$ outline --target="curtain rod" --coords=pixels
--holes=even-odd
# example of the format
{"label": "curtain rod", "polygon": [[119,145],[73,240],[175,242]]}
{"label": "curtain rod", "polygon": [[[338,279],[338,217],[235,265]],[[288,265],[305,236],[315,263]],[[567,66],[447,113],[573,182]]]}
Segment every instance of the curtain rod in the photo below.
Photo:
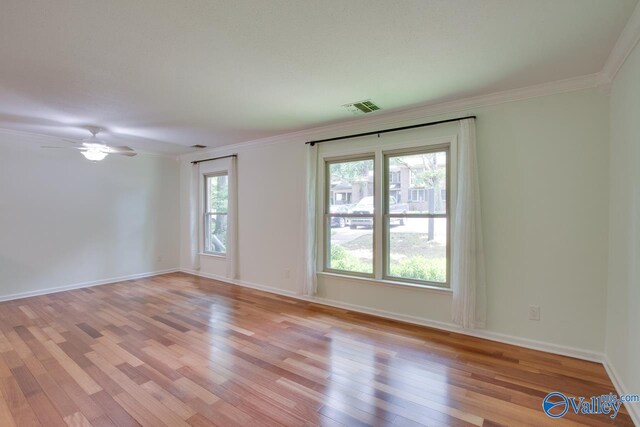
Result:
{"label": "curtain rod", "polygon": [[216,160],[233,157],[237,157],[237,154],[232,154],[230,155],[217,157],[200,160],[193,161],[190,163],[195,164],[196,164],[204,162]]}
{"label": "curtain rod", "polygon": [[419,124],[400,127],[368,132],[324,139],[311,141],[304,143],[313,146],[318,143],[334,141],[353,138],[374,135],[378,135],[386,133],[405,130],[436,125],[446,123],[459,121],[467,119],[475,119],[477,116],[467,116],[458,118],[442,120],[433,122]]}

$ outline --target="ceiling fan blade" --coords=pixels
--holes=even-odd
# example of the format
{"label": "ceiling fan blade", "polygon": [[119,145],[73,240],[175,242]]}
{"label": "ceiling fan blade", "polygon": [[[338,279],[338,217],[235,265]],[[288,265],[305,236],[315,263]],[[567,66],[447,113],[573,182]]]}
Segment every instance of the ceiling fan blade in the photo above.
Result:
{"label": "ceiling fan blade", "polygon": [[109,148],[110,152],[115,153],[132,152],[136,151],[131,148],[127,146],[119,146],[113,147],[109,146]]}
{"label": "ceiling fan blade", "polygon": [[137,154],[137,153],[132,151],[130,152],[113,152],[109,154],[111,154],[124,156],[131,157],[138,155]]}
{"label": "ceiling fan blade", "polygon": [[63,141],[72,143],[77,144],[81,143],[83,141],[78,140],[74,140],[70,139],[62,138]]}
{"label": "ceiling fan blade", "polygon": [[85,147],[69,147],[51,146],[41,146],[41,148],[50,149],[71,149],[84,151],[87,150]]}

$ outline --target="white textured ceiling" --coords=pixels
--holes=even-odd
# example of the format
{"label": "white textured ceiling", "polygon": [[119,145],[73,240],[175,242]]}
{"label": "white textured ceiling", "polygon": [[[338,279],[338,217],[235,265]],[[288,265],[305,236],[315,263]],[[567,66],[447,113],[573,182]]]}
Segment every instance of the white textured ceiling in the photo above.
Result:
{"label": "white textured ceiling", "polygon": [[218,146],[354,118],[340,105],[370,97],[385,111],[521,87],[599,72],[638,0],[286,0],[199,0],[0,0],[0,127],[63,137],[84,137],[83,125],[101,125],[109,131],[109,138],[126,140],[135,147],[171,153],[182,152],[191,144]]}

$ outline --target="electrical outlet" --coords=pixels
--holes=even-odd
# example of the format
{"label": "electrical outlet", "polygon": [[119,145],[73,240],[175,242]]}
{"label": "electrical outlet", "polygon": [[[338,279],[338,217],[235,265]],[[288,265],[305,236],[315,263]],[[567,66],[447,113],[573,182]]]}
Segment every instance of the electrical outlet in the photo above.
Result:
{"label": "electrical outlet", "polygon": [[157,256],[156,261],[158,262],[156,263],[161,263],[162,261],[162,256]]}
{"label": "electrical outlet", "polygon": [[291,278],[290,277],[290,269],[285,269],[284,273],[284,277],[287,279]]}
{"label": "electrical outlet", "polygon": [[529,320],[540,321],[540,307],[536,305],[530,305],[529,308]]}

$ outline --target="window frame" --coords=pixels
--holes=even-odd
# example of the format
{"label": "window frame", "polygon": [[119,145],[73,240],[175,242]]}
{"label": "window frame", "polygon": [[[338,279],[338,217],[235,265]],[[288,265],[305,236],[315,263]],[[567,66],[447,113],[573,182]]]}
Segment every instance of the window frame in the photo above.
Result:
{"label": "window frame", "polygon": [[[399,282],[444,288],[450,288],[451,272],[451,245],[452,239],[451,228],[451,207],[450,202],[451,196],[451,143],[447,144],[437,144],[421,147],[416,147],[393,150],[382,151],[383,159],[383,174],[385,178],[382,191],[383,206],[382,235],[382,279],[388,281]],[[446,282],[437,282],[394,276],[390,275],[390,244],[391,218],[401,218],[405,219],[414,218],[436,219],[443,218],[447,220],[446,271]],[[445,214],[437,213],[401,214],[389,212],[389,186],[390,182],[388,177],[389,167],[389,158],[406,155],[417,155],[444,152],[446,161],[445,178],[446,182]],[[426,187],[418,189],[425,191],[426,200]],[[413,190],[409,187],[409,191]]]}
{"label": "window frame", "polygon": [[[376,153],[365,153],[357,155],[350,155],[335,157],[328,157],[323,159],[324,165],[324,180],[322,232],[323,236],[323,250],[322,271],[335,274],[353,276],[372,279],[375,278],[375,271],[376,225],[376,217],[375,213],[378,209],[377,202],[374,189],[374,213],[369,215],[361,214],[339,214],[330,212],[331,204],[331,189],[330,168],[331,164],[352,162],[356,161],[371,160],[374,168],[373,181],[373,187],[376,188],[377,180],[375,171],[376,159]],[[331,217],[356,218],[371,218],[372,222],[372,273],[368,273],[346,270],[334,269],[329,266],[331,246]]]}
{"label": "window frame", "polygon": [[[452,292],[450,285],[452,267],[451,256],[454,246],[452,239],[453,220],[456,207],[458,156],[458,143],[457,128],[450,127],[443,132],[439,130],[419,131],[407,136],[406,133],[388,136],[384,142],[377,138],[369,138],[347,144],[327,143],[321,145],[318,157],[317,168],[316,206],[317,204],[316,233],[318,255],[316,264],[317,274],[327,280],[357,281],[373,285],[383,285],[398,288],[414,288],[440,292]],[[384,274],[384,247],[382,243],[384,238],[384,227],[376,224],[383,224],[383,216],[382,207],[377,205],[384,201],[388,188],[383,188],[388,176],[385,172],[384,162],[385,154],[403,151],[407,152],[442,151],[437,148],[448,147],[447,168],[448,166],[446,205],[450,216],[448,221],[447,262],[447,283],[429,282],[398,278]],[[328,198],[330,183],[327,182],[326,163],[334,161],[344,161],[374,157],[374,188],[373,275],[326,268],[328,251],[330,247],[327,243],[328,229],[327,212],[329,208]]]}
{"label": "window frame", "polygon": [[[209,227],[209,218],[214,215],[222,215],[226,216],[228,225],[229,205],[229,174],[227,169],[203,174],[204,182],[203,207],[202,214],[202,254],[210,256],[215,256],[225,258],[228,252],[211,251],[207,250],[208,245]],[[225,212],[210,211],[208,210],[210,194],[209,187],[209,179],[215,177],[221,177],[226,175],[227,179],[227,208]]]}

